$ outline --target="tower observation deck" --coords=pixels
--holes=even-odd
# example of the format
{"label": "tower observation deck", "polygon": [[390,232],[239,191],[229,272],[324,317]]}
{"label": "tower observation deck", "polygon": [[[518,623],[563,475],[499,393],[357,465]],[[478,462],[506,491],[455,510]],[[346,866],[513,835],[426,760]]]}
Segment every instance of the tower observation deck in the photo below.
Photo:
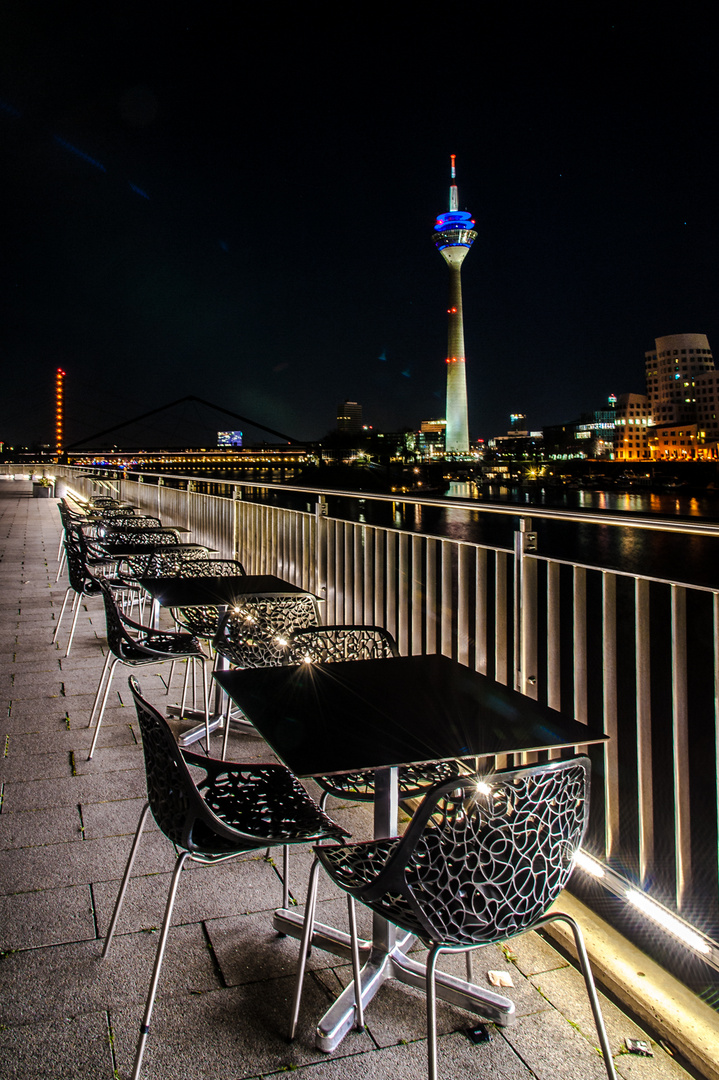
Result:
{"label": "tower observation deck", "polygon": [[469,450],[468,415],[461,283],[461,266],[478,233],[474,229],[475,222],[469,213],[458,209],[458,196],[456,180],[455,155],[451,155],[451,183],[449,191],[449,212],[438,215],[434,228],[433,237],[435,245],[445,259],[450,271],[450,281],[448,315],[447,386],[446,407],[446,435],[445,448],[447,453],[467,454]]}

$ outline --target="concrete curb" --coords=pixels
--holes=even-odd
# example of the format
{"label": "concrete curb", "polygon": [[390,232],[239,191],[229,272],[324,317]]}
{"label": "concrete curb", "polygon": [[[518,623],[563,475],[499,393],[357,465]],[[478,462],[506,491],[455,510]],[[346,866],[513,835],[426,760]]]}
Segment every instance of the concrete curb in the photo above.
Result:
{"label": "concrete curb", "polygon": [[[719,1080],[719,1014],[696,997],[689,989],[625,939],[582,903],[565,892],[553,907],[575,918],[582,928],[595,977],[630,1011],[668,1042],[707,1080]],[[545,932],[571,955],[577,957],[570,928],[558,923],[545,927]]]}

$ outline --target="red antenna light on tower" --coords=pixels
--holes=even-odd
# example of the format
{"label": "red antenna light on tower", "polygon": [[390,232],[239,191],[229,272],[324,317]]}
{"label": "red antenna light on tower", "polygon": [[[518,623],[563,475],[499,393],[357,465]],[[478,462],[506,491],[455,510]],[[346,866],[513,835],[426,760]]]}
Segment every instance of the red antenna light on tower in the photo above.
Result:
{"label": "red antenna light on tower", "polygon": [[64,384],[63,382],[65,375],[64,369],[58,368],[56,372],[55,387],[56,404],[55,419],[55,437],[56,451],[59,456],[62,452],[63,438],[64,402]]}
{"label": "red antenna light on tower", "polygon": [[451,178],[454,179],[456,178],[456,155],[452,153],[451,158]]}

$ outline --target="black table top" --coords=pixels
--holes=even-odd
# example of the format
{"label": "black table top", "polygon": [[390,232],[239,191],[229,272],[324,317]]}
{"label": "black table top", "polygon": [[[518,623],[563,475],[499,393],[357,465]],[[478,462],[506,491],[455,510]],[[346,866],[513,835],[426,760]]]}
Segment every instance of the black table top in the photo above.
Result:
{"label": "black table top", "polygon": [[440,654],[387,659],[219,671],[214,676],[284,763],[299,776],[308,777],[423,762],[575,746],[605,741],[607,737]]}
{"label": "black table top", "polygon": [[130,557],[134,555],[149,554],[156,552],[177,552],[187,548],[194,549],[202,548],[206,546],[195,543],[162,544],[151,541],[144,543],[131,543],[123,541],[114,542],[110,539],[104,539],[96,541],[109,556],[120,558]]}
{"label": "black table top", "polygon": [[234,605],[241,602],[244,597],[308,595],[307,591],[278,577],[271,575],[239,575],[235,576],[185,577],[178,576],[155,578],[144,577],[139,579],[143,588],[163,607],[184,607],[216,604],[226,606]]}

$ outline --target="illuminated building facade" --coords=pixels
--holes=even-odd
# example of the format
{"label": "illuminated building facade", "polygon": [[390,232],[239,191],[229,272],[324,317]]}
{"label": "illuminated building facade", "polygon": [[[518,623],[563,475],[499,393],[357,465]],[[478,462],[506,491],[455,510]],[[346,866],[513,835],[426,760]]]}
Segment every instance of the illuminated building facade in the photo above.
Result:
{"label": "illuminated building facade", "polygon": [[356,402],[346,401],[338,405],[337,410],[337,430],[343,432],[359,432],[362,428],[362,406]]}
{"label": "illuminated building facade", "polygon": [[441,214],[436,219],[433,235],[434,242],[449,267],[450,277],[448,316],[447,390],[446,399],[446,428],[445,449],[447,454],[467,454],[469,450],[468,413],[461,283],[461,266],[478,233],[474,230],[475,222],[469,213],[458,209],[458,194],[456,182],[455,155],[451,155],[451,183],[449,191],[449,212]]}
{"label": "illuminated building facade", "polygon": [[651,456],[651,438],[654,434],[651,402],[648,396],[637,394],[625,394],[619,396],[616,403],[614,437],[614,456],[616,460],[648,460]]}
{"label": "illuminated building facade", "polygon": [[704,379],[707,373],[714,371],[714,362],[706,334],[680,334],[666,336],[655,339],[655,349],[645,353],[646,388],[655,424],[689,424],[697,422],[697,379]]}

